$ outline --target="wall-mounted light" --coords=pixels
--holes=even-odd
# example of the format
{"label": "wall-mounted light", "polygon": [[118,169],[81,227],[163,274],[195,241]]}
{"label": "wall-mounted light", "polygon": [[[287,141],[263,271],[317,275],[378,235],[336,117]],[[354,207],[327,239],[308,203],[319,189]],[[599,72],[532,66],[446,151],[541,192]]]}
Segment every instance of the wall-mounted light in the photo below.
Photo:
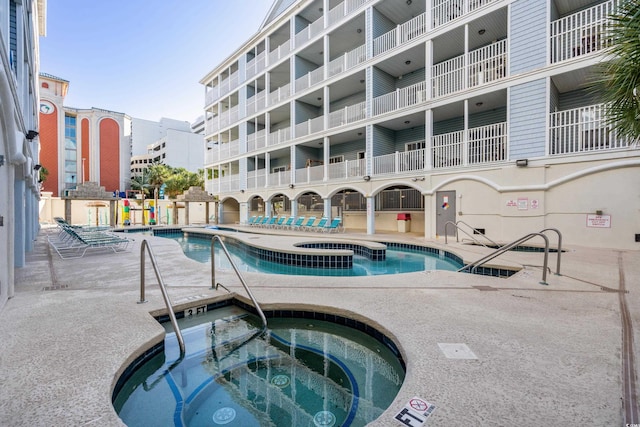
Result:
{"label": "wall-mounted light", "polygon": [[363,177],[364,181],[370,181],[371,177],[368,175],[367,175]]}
{"label": "wall-mounted light", "polygon": [[520,167],[524,167],[528,166],[528,159],[519,159],[517,160],[516,161],[516,166]]}
{"label": "wall-mounted light", "polygon": [[43,167],[39,164],[35,164],[37,165],[34,165],[33,169],[36,171],[38,171]]}
{"label": "wall-mounted light", "polygon": [[26,135],[25,135],[28,140],[32,140],[36,137],[37,137],[39,133],[38,132],[33,130],[29,130]]}
{"label": "wall-mounted light", "polygon": [[362,33],[362,29],[358,28],[356,31],[358,34],[361,33]]}
{"label": "wall-mounted light", "polygon": [[240,192],[243,193],[246,191],[243,189],[241,189]]}
{"label": "wall-mounted light", "polygon": [[293,183],[290,183],[289,186],[289,188],[293,189],[295,186]]}
{"label": "wall-mounted light", "polygon": [[425,177],[415,177],[411,179],[413,182],[421,181],[425,181]]}
{"label": "wall-mounted light", "polygon": [[479,35],[484,35],[486,31],[485,29],[480,29],[478,32]]}

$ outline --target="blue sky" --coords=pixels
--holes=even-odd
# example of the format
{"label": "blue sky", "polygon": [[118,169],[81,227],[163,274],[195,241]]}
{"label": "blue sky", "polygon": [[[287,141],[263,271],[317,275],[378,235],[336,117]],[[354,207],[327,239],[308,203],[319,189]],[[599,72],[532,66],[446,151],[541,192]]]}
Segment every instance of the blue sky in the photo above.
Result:
{"label": "blue sky", "polygon": [[133,117],[156,121],[163,117],[191,122],[203,113],[204,99],[204,87],[198,81],[256,33],[271,7],[272,0],[111,0],[107,1],[85,0],[55,0],[47,2],[47,36],[40,38],[40,71],[70,81],[65,106],[79,108],[95,107],[125,113]]}

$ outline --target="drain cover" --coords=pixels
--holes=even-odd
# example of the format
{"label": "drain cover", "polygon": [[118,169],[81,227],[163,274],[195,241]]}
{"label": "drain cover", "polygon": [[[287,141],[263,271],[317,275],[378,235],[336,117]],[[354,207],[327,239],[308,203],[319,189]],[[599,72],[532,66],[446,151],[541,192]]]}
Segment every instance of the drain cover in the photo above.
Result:
{"label": "drain cover", "polygon": [[466,344],[460,343],[438,343],[438,345],[446,357],[452,359],[477,359],[476,355],[472,352]]}
{"label": "drain cover", "polygon": [[280,388],[283,388],[287,387],[290,383],[290,379],[288,376],[284,375],[277,375],[272,378],[271,383],[271,384]]}
{"label": "drain cover", "polygon": [[224,407],[217,410],[213,415],[213,419],[214,423],[221,425],[227,424],[231,422],[235,419],[236,415],[235,409],[228,407]]}
{"label": "drain cover", "polygon": [[315,426],[320,427],[330,427],[334,426],[336,422],[336,418],[334,414],[328,411],[321,411],[316,413],[313,419]]}

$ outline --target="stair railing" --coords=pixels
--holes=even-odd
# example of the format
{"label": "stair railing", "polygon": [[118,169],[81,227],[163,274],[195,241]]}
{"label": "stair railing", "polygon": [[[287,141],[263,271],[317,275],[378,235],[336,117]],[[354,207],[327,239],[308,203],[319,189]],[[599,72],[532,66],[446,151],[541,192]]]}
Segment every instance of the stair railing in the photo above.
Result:
{"label": "stair railing", "polygon": [[140,297],[139,304],[148,302],[145,299],[145,248],[149,256],[150,260],[158,282],[171,322],[177,338],[180,350],[180,359],[185,355],[185,346],[182,334],[178,326],[177,321],[170,302],[165,285],[159,270],[156,259],[146,239],[143,239],[141,246],[140,282]]}

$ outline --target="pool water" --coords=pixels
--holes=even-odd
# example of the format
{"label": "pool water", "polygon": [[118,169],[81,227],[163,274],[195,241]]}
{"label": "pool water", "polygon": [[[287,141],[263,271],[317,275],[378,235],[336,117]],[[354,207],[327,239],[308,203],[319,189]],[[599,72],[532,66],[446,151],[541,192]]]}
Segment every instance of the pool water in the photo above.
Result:
{"label": "pool water", "polygon": [[380,416],[393,401],[404,379],[404,368],[392,350],[365,332],[322,320],[293,318],[270,318],[266,333],[260,334],[260,319],[235,305],[179,320],[185,342],[186,354],[181,360],[176,338],[168,324],[164,351],[147,361],[124,383],[114,398],[114,407],[127,426],[213,426],[217,425],[252,426],[364,426]]}
{"label": "pool water", "polygon": [[[353,269],[326,269],[287,265],[257,258],[246,254],[239,248],[232,244],[226,244],[234,262],[241,272],[255,272],[275,274],[327,276],[367,276],[415,272],[429,270],[444,270],[455,271],[463,266],[448,258],[416,250],[387,248],[385,261],[374,261],[360,255],[353,255]],[[185,236],[181,234],[169,234],[158,236],[176,240],[181,246],[187,257],[203,263],[210,262],[211,239],[194,236]],[[215,253],[216,268],[228,269],[232,268],[228,260],[216,244]]]}

